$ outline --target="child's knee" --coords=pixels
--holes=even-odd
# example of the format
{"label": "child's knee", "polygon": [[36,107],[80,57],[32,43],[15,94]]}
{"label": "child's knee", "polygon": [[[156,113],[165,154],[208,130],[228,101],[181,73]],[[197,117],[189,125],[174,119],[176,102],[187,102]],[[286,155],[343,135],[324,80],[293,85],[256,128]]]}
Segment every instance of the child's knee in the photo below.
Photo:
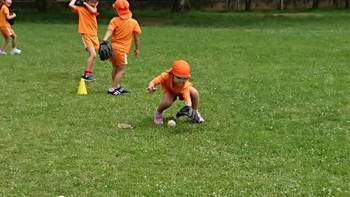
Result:
{"label": "child's knee", "polygon": [[191,97],[199,97],[199,93],[198,90],[193,87],[190,88],[190,93]]}

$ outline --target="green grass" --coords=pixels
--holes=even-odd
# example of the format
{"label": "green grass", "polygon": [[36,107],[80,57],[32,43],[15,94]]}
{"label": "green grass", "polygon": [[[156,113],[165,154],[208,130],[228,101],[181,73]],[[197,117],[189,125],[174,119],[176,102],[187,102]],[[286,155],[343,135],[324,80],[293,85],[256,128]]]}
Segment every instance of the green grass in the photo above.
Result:
{"label": "green grass", "polygon": [[[130,55],[128,70],[123,82],[132,92],[129,96],[113,98],[105,94],[110,85],[111,64],[98,61],[95,70],[98,81],[88,84],[88,96],[77,96],[76,92],[86,56],[75,23],[66,19],[40,22],[40,16],[35,16],[32,23],[28,17],[23,21],[18,20],[15,28],[19,39],[18,46],[24,51],[21,56],[0,56],[0,88],[0,196],[236,196],[326,196],[350,196],[350,88],[350,55],[349,26],[350,14],[344,11],[325,11],[321,12],[294,12],[282,16],[277,12],[239,13],[214,13],[192,12],[183,15],[139,13],[140,19],[155,18],[160,26],[143,26],[142,48],[139,60]],[[201,94],[201,113],[207,121],[201,125],[194,125],[182,120],[178,121],[175,129],[153,125],[152,115],[160,99],[160,90],[153,96],[146,94],[145,89],[149,80],[169,67],[172,61],[181,58],[188,60],[192,66],[192,81]],[[172,117],[183,104],[179,102],[165,112],[165,117]],[[134,125],[134,130],[120,130],[115,125],[122,122]],[[101,25],[99,37],[103,35],[107,25]]]}

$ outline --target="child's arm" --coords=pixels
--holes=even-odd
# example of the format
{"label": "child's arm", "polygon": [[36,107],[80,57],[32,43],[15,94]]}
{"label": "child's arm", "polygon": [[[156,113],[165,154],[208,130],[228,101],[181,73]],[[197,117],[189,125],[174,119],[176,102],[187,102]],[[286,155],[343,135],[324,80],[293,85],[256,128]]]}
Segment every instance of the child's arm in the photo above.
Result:
{"label": "child's arm", "polygon": [[91,13],[96,15],[98,12],[97,13],[97,8],[98,2],[96,3],[96,7],[93,7],[84,1],[83,3],[89,11]]}
{"label": "child's arm", "polygon": [[76,9],[78,7],[75,5],[76,1],[77,0],[71,0],[69,4],[69,7],[73,9]]}
{"label": "child's arm", "polygon": [[188,87],[184,89],[183,92],[184,104],[187,106],[192,107],[192,103],[190,94],[190,90]]}
{"label": "child's arm", "polygon": [[9,12],[6,16],[7,20],[10,20],[16,17],[16,14],[14,13],[10,14]]}
{"label": "child's arm", "polygon": [[186,106],[192,107],[192,103],[190,99],[188,100],[184,100],[185,107]]}
{"label": "child's arm", "polygon": [[110,37],[112,34],[112,30],[108,29],[107,30],[103,38],[103,42],[107,41]]}
{"label": "child's arm", "polygon": [[134,33],[134,39],[135,45],[134,54],[136,58],[137,58],[139,54],[140,42],[140,37],[138,33]]}
{"label": "child's arm", "polygon": [[161,84],[164,79],[164,76],[162,72],[162,74],[156,77],[151,81],[149,83],[147,89],[149,93],[151,93],[155,92],[157,88],[155,87]]}
{"label": "child's arm", "polygon": [[147,89],[149,93],[154,93],[156,90],[157,89],[156,86],[152,80],[148,85]]}

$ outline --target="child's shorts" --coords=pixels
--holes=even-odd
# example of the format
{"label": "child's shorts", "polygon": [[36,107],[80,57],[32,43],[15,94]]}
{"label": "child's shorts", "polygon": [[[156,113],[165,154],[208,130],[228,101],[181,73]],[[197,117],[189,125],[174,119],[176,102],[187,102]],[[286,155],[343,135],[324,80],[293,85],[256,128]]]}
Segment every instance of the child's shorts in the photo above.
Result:
{"label": "child's shorts", "polygon": [[92,48],[99,49],[99,44],[98,37],[96,35],[82,34],[81,33],[82,37],[82,40],[85,47],[86,48]]}
{"label": "child's shorts", "polygon": [[120,66],[127,65],[128,63],[128,54],[124,52],[116,51],[118,50],[113,49],[113,56],[109,59],[111,63],[115,66]]}
{"label": "child's shorts", "polygon": [[13,36],[15,37],[16,35],[14,31],[11,27],[3,27],[1,28],[0,28],[2,35],[6,38],[10,38],[8,37]]}

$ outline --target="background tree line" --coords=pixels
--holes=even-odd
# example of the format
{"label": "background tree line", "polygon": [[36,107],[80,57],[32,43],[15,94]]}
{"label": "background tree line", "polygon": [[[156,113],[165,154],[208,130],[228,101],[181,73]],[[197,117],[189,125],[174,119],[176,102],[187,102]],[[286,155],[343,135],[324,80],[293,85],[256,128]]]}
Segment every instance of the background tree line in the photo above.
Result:
{"label": "background tree line", "polygon": [[[245,11],[267,9],[306,9],[329,8],[350,8],[350,0],[129,0],[130,4],[135,8],[140,9],[152,8],[163,9],[170,9],[174,12],[179,12],[191,9],[211,9],[216,10],[239,11]],[[39,11],[44,11],[51,7],[59,6],[68,2],[70,0],[15,0],[14,4],[19,7],[37,7]],[[100,0],[100,5],[109,5],[115,1],[113,0]]]}

